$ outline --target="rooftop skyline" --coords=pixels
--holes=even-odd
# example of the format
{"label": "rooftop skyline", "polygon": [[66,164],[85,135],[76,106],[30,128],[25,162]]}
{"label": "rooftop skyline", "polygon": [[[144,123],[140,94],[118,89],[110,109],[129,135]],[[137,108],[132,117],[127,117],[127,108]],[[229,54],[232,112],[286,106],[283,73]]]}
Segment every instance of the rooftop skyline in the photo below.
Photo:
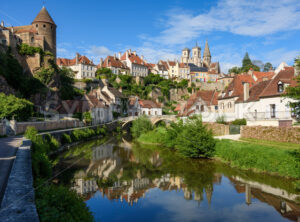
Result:
{"label": "rooftop skyline", "polygon": [[[93,59],[97,65],[101,58],[130,48],[137,51],[138,55],[143,55],[148,62],[156,62],[160,59],[167,60],[180,59],[182,49],[186,47],[191,48],[198,42],[203,54],[206,39],[209,44],[213,61],[220,61],[222,71],[226,73],[228,68],[241,65],[241,60],[247,50],[252,60],[261,60],[265,62],[270,62],[277,67],[282,60],[292,66],[294,58],[300,54],[300,42],[297,37],[300,33],[300,2],[296,0],[281,1],[277,0],[254,1],[250,3],[245,0],[237,1],[228,0],[212,1],[195,1],[167,0],[162,2],[157,0],[141,3],[135,0],[129,1],[117,1],[113,4],[108,1],[101,1],[91,0],[85,3],[79,1],[63,2],[56,0],[50,0],[44,4],[57,26],[57,57],[74,58],[76,51]],[[4,21],[6,26],[16,26],[30,24],[43,6],[43,1],[17,1],[4,1],[0,10],[0,20]]]}

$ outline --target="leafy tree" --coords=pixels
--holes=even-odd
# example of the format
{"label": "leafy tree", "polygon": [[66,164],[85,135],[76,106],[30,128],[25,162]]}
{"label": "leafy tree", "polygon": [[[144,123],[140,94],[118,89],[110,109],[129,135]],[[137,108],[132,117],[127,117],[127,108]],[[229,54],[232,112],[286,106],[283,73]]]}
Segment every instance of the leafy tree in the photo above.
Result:
{"label": "leafy tree", "polygon": [[231,74],[232,73],[237,74],[241,73],[241,68],[236,66],[234,67],[233,67],[227,71],[229,72],[227,73]]}
{"label": "leafy tree", "polygon": [[268,63],[265,63],[263,70],[265,72],[267,72],[273,68],[272,64],[270,62],[266,62]]}
{"label": "leafy tree", "polygon": [[8,95],[7,97],[4,93],[0,93],[0,108],[1,106],[0,113],[0,119],[5,118],[10,119],[14,118],[19,121],[24,121],[29,119],[33,114],[33,105],[30,101],[23,99],[18,98],[13,95]]}
{"label": "leafy tree", "polygon": [[41,70],[36,73],[35,76],[38,79],[44,84],[47,85],[50,83],[54,76],[55,72],[55,70],[51,67],[47,68],[41,68]]}
{"label": "leafy tree", "polygon": [[142,134],[151,131],[153,128],[152,124],[148,117],[144,116],[142,116],[137,119],[133,121],[131,129],[132,136],[135,138],[137,138]]}
{"label": "leafy tree", "polygon": [[31,55],[31,56],[35,54],[35,53],[39,53],[39,54],[43,55],[44,52],[43,52],[42,48],[38,47],[28,46],[30,45],[26,44],[23,43],[19,46],[18,47],[19,54],[24,55]]}
{"label": "leafy tree", "polygon": [[83,114],[83,118],[86,123],[89,124],[92,122],[92,117],[90,112],[84,112]]}
{"label": "leafy tree", "polygon": [[247,51],[242,61],[242,67],[233,67],[227,71],[229,72],[227,73],[232,73],[239,74],[244,72],[248,72],[251,68],[255,71],[260,71],[260,68],[256,65],[253,64],[249,56],[248,52]]}
{"label": "leafy tree", "polygon": [[70,100],[75,99],[73,98],[77,96],[81,96],[85,93],[83,91],[78,89],[73,86],[74,82],[74,73],[71,69],[64,67],[62,69],[58,69],[58,72],[60,80],[60,84],[61,86],[59,91],[61,99],[66,100]]}
{"label": "leafy tree", "polygon": [[[298,74],[297,78],[296,76],[297,85],[294,87],[289,86],[289,87],[286,88],[286,94],[285,92],[284,96],[297,100],[289,105],[293,108],[297,118],[298,119],[300,120],[300,75]],[[295,68],[299,73],[300,67],[300,55],[299,57],[295,59]]]}

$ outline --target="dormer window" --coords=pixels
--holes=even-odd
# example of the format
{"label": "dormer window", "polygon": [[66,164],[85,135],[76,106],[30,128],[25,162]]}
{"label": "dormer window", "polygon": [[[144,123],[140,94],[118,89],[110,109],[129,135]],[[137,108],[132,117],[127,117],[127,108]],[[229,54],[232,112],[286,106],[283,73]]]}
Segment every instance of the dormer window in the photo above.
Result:
{"label": "dormer window", "polygon": [[229,96],[231,96],[233,92],[231,89],[229,92]]}
{"label": "dormer window", "polygon": [[277,87],[277,91],[280,93],[284,91],[284,84],[280,81],[279,80]]}
{"label": "dormer window", "polygon": [[225,95],[224,91],[222,94],[222,97],[226,96]]}

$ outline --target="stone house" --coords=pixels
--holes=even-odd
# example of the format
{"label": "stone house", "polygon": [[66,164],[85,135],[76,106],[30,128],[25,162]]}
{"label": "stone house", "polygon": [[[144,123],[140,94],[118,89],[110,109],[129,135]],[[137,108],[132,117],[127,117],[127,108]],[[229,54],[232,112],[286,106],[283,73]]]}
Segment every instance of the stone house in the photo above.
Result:
{"label": "stone house", "polygon": [[169,61],[167,62],[168,68],[169,78],[173,79],[177,79],[179,75],[179,63],[176,61]]}
{"label": "stone house", "polygon": [[[119,58],[130,70],[130,74],[135,77],[137,76],[142,77],[146,77],[148,74],[148,69],[146,61],[145,62],[143,56],[139,57],[134,50],[132,53],[130,49],[129,49]],[[120,53],[119,54],[120,56]]]}
{"label": "stone house", "polygon": [[61,103],[56,109],[60,117],[72,117],[74,114],[79,113],[90,112],[92,117],[92,124],[97,124],[104,123],[112,121],[112,113],[111,108],[100,101],[94,96],[92,95],[85,95],[79,100],[65,100],[61,102]]}
{"label": "stone house", "polygon": [[130,73],[130,69],[123,63],[122,63],[120,59],[116,57],[116,55],[112,56],[107,56],[104,61],[103,61],[102,57],[100,63],[97,67],[98,68],[107,68],[111,69],[112,73],[117,75],[122,74],[128,74]]}
{"label": "stone house", "polygon": [[141,112],[141,107],[139,103],[139,98],[137,96],[133,96],[129,98],[128,105],[128,116],[139,116]]}
{"label": "stone house", "polygon": [[178,111],[178,114],[181,116],[200,115],[199,114],[203,115],[205,113],[217,113],[218,111],[218,101],[217,101],[219,93],[215,90],[210,90],[212,91],[206,90],[207,91],[201,90],[200,90],[193,94],[192,94],[185,104],[181,104],[176,107],[175,111]]}
{"label": "stone house", "polygon": [[178,69],[179,77],[178,75],[179,80],[184,79],[190,80],[190,68],[188,64],[186,63],[179,63],[179,67]]}
{"label": "stone house", "polygon": [[109,85],[104,85],[102,88],[100,87],[91,91],[90,94],[91,95],[95,96],[98,100],[102,102],[106,105],[108,105],[112,108],[112,112],[115,112],[121,114],[126,114],[127,112],[127,102],[128,98],[119,91],[117,89],[107,86]]}
{"label": "stone house", "polygon": [[85,79],[94,79],[96,76],[96,72],[97,68],[95,64],[85,56],[82,56],[78,53],[77,52],[75,58],[71,59],[63,58],[57,58],[56,62],[59,67],[66,67],[72,69],[75,73],[75,79],[80,79],[78,80]]}
{"label": "stone house", "polygon": [[161,105],[153,101],[149,100],[139,100],[140,110],[139,116],[140,115],[155,116],[162,115],[162,109]]}
{"label": "stone house", "polygon": [[159,63],[155,65],[155,69],[159,71],[158,72],[157,74],[159,74],[162,78],[167,79],[169,79],[169,74],[168,70],[169,68],[167,62],[161,60],[158,62]]}

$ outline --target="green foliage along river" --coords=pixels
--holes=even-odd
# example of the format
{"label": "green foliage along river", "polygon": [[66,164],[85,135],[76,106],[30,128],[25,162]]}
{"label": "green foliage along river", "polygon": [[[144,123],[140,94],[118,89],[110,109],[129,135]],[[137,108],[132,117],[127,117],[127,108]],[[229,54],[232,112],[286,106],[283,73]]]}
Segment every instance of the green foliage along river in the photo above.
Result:
{"label": "green foliage along river", "polygon": [[54,173],[58,175],[54,181],[69,187],[83,197],[87,206],[92,213],[96,221],[182,221],[273,221],[300,221],[300,193],[294,189],[293,181],[273,176],[235,169],[218,161],[186,158],[169,149],[158,146],[132,143],[123,138],[118,140],[114,139],[107,141],[90,141],[72,148],[56,157]]}

